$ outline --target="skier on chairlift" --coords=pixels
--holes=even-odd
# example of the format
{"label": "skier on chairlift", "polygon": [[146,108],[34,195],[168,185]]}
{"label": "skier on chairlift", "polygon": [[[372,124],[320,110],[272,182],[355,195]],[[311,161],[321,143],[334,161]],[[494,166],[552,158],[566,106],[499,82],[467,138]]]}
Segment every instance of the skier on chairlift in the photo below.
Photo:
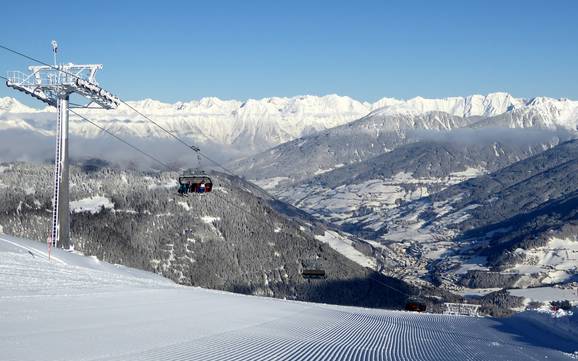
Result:
{"label": "skier on chairlift", "polygon": [[188,191],[187,185],[183,183],[184,184],[180,184],[178,191],[178,193],[182,196],[186,196],[186,195]]}
{"label": "skier on chairlift", "polygon": [[197,191],[197,183],[194,182],[189,180],[187,185],[189,193],[196,193]]}

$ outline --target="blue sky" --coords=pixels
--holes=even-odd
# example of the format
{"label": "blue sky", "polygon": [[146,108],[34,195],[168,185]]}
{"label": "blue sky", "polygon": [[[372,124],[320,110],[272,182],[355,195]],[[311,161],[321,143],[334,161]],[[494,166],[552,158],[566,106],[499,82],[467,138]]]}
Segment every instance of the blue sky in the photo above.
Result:
{"label": "blue sky", "polygon": [[[226,99],[240,99],[309,94],[321,95],[334,93],[368,101],[385,97],[410,98],[416,96],[437,97],[506,91],[520,97],[530,97],[540,95],[578,99],[578,1],[322,1],[100,1],[58,1],[61,5],[48,8],[45,1],[8,1],[1,4],[0,43],[50,62],[50,40],[58,39],[61,59],[66,62],[95,62],[105,64],[98,78],[102,85],[125,99],[153,98],[169,102],[215,96]],[[30,62],[0,50],[0,72],[25,68]],[[0,96],[14,96],[15,92],[0,86]]]}

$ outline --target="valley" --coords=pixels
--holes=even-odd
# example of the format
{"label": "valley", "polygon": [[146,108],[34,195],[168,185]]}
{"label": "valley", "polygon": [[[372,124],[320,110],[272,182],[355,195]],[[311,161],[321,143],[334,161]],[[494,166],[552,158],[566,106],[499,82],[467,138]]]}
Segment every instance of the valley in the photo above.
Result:
{"label": "valley", "polygon": [[[237,148],[237,153],[218,153],[224,157],[247,155],[229,162],[227,166],[257,186],[224,174],[213,173],[219,179],[214,198],[179,199],[169,191],[175,186],[173,174],[155,171],[149,174],[114,170],[123,162],[102,153],[99,161],[76,156],[73,211],[73,232],[80,232],[76,243],[79,248],[102,259],[158,272],[180,283],[277,297],[327,301],[299,285],[299,264],[311,258],[322,258],[334,280],[363,279],[373,274],[391,278],[391,282],[407,282],[406,286],[464,294],[487,293],[503,288],[543,286],[572,283],[576,274],[573,229],[576,217],[571,211],[560,217],[557,210],[573,200],[574,187],[552,188],[554,179],[567,180],[574,176],[575,143],[578,102],[543,98],[524,100],[502,93],[441,99],[383,100],[370,104],[339,96],[280,98],[269,98],[245,103],[212,99],[171,105],[149,100],[133,103],[141,111],[152,114],[178,135],[196,134],[193,140],[227,149]],[[41,210],[49,201],[48,193],[32,196],[13,182],[23,174],[37,171],[12,162],[2,174],[6,190],[20,189],[25,200],[7,204],[3,232],[42,240],[45,221]],[[169,150],[161,135],[145,129],[151,125],[134,119],[125,108],[113,114],[94,116],[115,132],[138,142],[156,142],[152,149],[163,157]],[[4,119],[21,117],[30,127],[17,131],[38,136],[52,131],[41,124],[44,113],[4,99]],[[130,238],[116,232],[106,237],[122,252],[109,253],[94,241],[101,228],[92,228],[103,221],[129,231]],[[380,297],[354,298],[343,292],[329,301],[356,305],[379,304]],[[100,141],[80,123],[73,123],[72,132],[97,148]],[[238,129],[240,119],[251,128],[249,138],[232,134],[227,127]],[[220,124],[203,130],[214,134],[206,137],[193,128],[198,121]],[[400,307],[406,295],[398,294],[387,305]],[[264,211],[268,218],[278,213],[278,222],[252,215]],[[227,255],[228,262],[217,261],[206,254]],[[0,136],[14,133],[15,127],[0,130]],[[557,202],[551,210],[540,210],[549,202]],[[172,164],[187,164],[179,155]],[[293,209],[275,200],[271,195],[297,208]],[[240,225],[256,222],[254,230]],[[271,232],[258,224],[273,224]],[[169,226],[172,236],[160,235]],[[245,263],[243,259],[254,259],[258,264]],[[373,283],[358,282],[362,289]],[[545,177],[541,184],[536,182],[541,173]],[[256,133],[275,128],[274,133]],[[513,227],[523,227],[513,235]],[[50,168],[39,168],[48,175]],[[499,195],[507,191],[508,200]]]}
{"label": "valley", "polygon": [[[373,249],[380,271],[415,284],[431,284],[460,293],[476,292],[468,289],[495,289],[572,283],[576,278],[578,264],[572,261],[576,242],[573,231],[577,220],[572,210],[575,187],[575,131],[578,120],[575,110],[563,110],[551,104],[545,106],[544,99],[535,99],[523,104],[511,105],[503,114],[462,118],[446,113],[396,112],[385,108],[351,123],[298,139],[233,163],[233,168],[280,198],[339,228],[357,242]],[[479,200],[479,191],[484,192],[484,200]],[[513,230],[518,227],[527,228],[525,232]]]}

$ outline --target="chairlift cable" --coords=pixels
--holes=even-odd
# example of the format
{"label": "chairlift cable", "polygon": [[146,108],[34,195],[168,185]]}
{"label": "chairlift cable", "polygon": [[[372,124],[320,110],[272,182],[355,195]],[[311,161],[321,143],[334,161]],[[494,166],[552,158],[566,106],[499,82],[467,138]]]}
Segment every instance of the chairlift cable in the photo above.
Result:
{"label": "chairlift cable", "polygon": [[[120,102],[124,104],[136,113],[152,123],[177,141],[196,153],[200,155],[232,176],[239,177],[234,172],[206,155],[200,151],[200,148],[189,144],[182,139],[153,120],[141,112],[121,98],[117,97]],[[115,134],[91,121],[87,118],[78,114],[77,112],[70,110],[71,112],[115,138],[123,143],[167,168],[173,170],[174,168],[159,160],[155,157],[151,155],[123,139]],[[82,79],[81,77],[61,69],[55,66],[0,44],[0,48],[12,53],[40,64],[62,72],[78,79]],[[258,220],[256,216],[239,206],[224,197],[217,196],[220,198],[239,209],[245,213],[250,215]],[[279,199],[268,192],[261,187],[252,182],[245,180],[248,183],[256,187],[273,199],[279,201]],[[409,296],[408,294],[386,284],[378,280],[374,279],[377,282],[391,289]],[[2,76],[3,79],[8,80],[8,79]]]}
{"label": "chairlift cable", "polygon": [[[0,48],[12,53],[28,59],[35,62],[39,63],[46,66],[49,66],[56,69],[53,65],[46,63],[40,60],[22,53],[0,44]],[[79,77],[77,76],[76,76],[77,78]],[[69,74],[72,75],[74,74]]]}
{"label": "chairlift cable", "polygon": [[[216,161],[201,152],[199,148],[186,142],[182,139],[153,120],[135,108],[124,100],[119,97],[117,97],[120,101],[122,103],[129,107],[132,110],[155,125],[177,141],[181,143],[189,149],[199,153],[208,160],[232,175],[236,175],[234,173]],[[58,67],[33,57],[0,44],[0,48],[19,56],[23,57],[32,61],[59,71],[63,73],[71,76],[78,79],[83,79],[77,75],[58,68]],[[7,78],[3,77],[1,78],[8,80]]]}
{"label": "chairlift cable", "polygon": [[100,129],[101,131],[105,132],[119,141],[148,157],[169,170],[173,171],[176,169],[167,164],[136,146],[118,136],[95,122],[80,114],[73,110],[69,110],[69,111],[85,121]]}
{"label": "chairlift cable", "polygon": [[[69,111],[74,114],[83,120],[91,124],[121,142],[156,162],[171,171],[178,171],[176,168],[171,166],[155,157],[149,153],[141,149],[135,145],[125,140],[121,137],[108,130],[97,123],[83,116],[72,110]],[[225,202],[238,209],[248,215],[254,218],[255,220],[260,221],[258,217],[244,208],[228,199],[222,196],[217,193],[212,193],[212,196],[215,196],[221,199]]]}
{"label": "chairlift cable", "polygon": [[[135,145],[125,140],[121,137],[117,135],[95,122],[80,114],[73,110],[68,110],[77,116],[81,119],[89,123],[126,145],[147,157],[171,171],[178,171],[178,170],[164,162],[155,157],[149,153],[141,149]],[[260,221],[258,217],[244,208],[233,202],[225,197],[218,194],[212,194],[215,196],[246,214],[254,218],[255,220]]]}
{"label": "chairlift cable", "polygon": [[377,279],[370,276],[370,278],[369,279],[374,281],[382,285],[383,286],[393,290],[399,293],[400,294],[410,297],[414,296],[406,292],[402,291],[395,287],[388,285],[385,283]]}
{"label": "chairlift cable", "polygon": [[[117,96],[117,99],[136,113],[152,123],[177,141],[185,146],[190,150],[196,152],[209,161],[223,170],[230,175],[235,177],[239,177],[237,174],[223,165],[202,152],[199,147],[190,144],[156,122],[148,116],[144,114],[128,103],[123,99]],[[33,57],[0,44],[0,48],[19,56],[23,57],[32,61],[59,71],[75,78],[84,80],[80,76],[61,69],[58,67]],[[275,200],[280,201],[279,199],[251,181],[245,180],[247,182],[256,187],[269,197]]]}

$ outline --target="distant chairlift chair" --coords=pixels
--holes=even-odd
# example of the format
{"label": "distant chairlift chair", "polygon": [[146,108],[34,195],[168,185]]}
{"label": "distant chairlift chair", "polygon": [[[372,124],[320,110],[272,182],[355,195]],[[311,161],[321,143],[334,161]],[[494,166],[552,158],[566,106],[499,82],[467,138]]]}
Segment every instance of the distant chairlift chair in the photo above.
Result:
{"label": "distant chairlift chair", "polygon": [[407,311],[416,312],[425,312],[427,308],[427,305],[424,300],[418,297],[410,297],[407,301],[405,306],[405,310]]}
{"label": "distant chairlift chair", "polygon": [[319,262],[312,260],[308,260],[301,263],[303,267],[301,273],[302,277],[306,279],[322,279],[326,278],[326,273]]}

